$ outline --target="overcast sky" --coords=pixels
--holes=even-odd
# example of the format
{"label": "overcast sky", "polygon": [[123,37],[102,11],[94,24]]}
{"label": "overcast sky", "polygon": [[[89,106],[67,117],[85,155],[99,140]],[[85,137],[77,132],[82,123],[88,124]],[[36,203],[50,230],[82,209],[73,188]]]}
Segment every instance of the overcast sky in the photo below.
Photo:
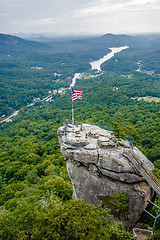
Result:
{"label": "overcast sky", "polygon": [[121,33],[137,33],[156,32],[160,32],[160,0],[0,0],[0,32],[5,33],[17,33],[21,32],[26,33],[46,33],[66,35],[72,33],[76,34],[79,33],[97,34],[114,33],[118,34]]}

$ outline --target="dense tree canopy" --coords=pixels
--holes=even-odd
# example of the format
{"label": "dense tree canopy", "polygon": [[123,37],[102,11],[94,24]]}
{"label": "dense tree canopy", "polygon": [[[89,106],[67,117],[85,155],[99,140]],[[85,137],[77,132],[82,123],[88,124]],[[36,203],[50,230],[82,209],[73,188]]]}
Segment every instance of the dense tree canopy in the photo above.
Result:
{"label": "dense tree canopy", "polygon": [[[130,97],[143,97],[147,95],[160,97],[160,78],[158,74],[158,60],[154,65],[156,72],[152,75],[134,71],[140,55],[143,60],[143,64],[147,69],[147,61],[144,52],[134,53],[134,49],[118,55],[110,61],[104,64],[105,72],[98,73],[90,70],[89,61],[101,56],[104,51],[108,52],[110,50],[102,48],[86,52],[76,52],[56,54],[50,53],[22,54],[18,56],[6,56],[0,57],[1,71],[0,76],[1,104],[0,115],[9,113],[20,108],[19,114],[13,118],[13,122],[1,123],[0,128],[0,231],[1,239],[54,239],[75,239],[132,239],[131,235],[124,230],[120,224],[114,225],[108,210],[104,210],[100,207],[89,206],[82,201],[71,201],[72,193],[72,187],[59,146],[57,135],[57,130],[66,119],[71,119],[71,99],[70,90],[66,88],[66,94],[58,94],[53,96],[52,102],[40,102],[29,107],[25,105],[32,102],[33,98],[38,97],[42,98],[48,95],[48,91],[62,87],[69,88],[74,72],[85,72],[80,80],[76,80],[76,88],[83,91],[83,99],[74,102],[75,120],[80,123],[92,123],[111,130],[116,133],[118,138],[129,136],[136,145],[155,165],[154,173],[160,180],[160,103],[141,101]],[[118,206],[121,211],[127,212],[127,197],[125,193],[117,193],[114,200],[121,199]],[[144,214],[143,221],[152,225],[152,221]],[[129,65],[126,64],[125,60],[129,58]],[[159,204],[158,197],[155,202]],[[110,66],[113,59],[114,65]],[[154,207],[151,211],[155,213]]]}

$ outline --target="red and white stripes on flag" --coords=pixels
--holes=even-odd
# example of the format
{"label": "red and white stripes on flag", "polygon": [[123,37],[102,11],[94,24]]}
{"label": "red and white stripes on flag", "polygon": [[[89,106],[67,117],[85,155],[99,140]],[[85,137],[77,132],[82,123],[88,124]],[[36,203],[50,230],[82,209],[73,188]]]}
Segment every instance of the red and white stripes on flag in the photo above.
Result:
{"label": "red and white stripes on flag", "polygon": [[82,91],[75,89],[72,88],[72,102],[76,101],[78,99],[82,99]]}

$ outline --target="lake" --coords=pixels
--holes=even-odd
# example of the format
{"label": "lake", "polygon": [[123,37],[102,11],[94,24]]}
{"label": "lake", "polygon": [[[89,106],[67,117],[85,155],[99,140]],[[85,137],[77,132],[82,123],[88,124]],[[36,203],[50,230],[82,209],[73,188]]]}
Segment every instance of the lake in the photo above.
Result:
{"label": "lake", "polygon": [[101,71],[101,67],[100,67],[102,63],[103,63],[108,60],[112,58],[116,53],[121,52],[121,51],[126,49],[130,47],[126,46],[124,46],[120,47],[108,48],[112,51],[106,55],[98,60],[91,62],[90,62],[92,69],[95,69]]}

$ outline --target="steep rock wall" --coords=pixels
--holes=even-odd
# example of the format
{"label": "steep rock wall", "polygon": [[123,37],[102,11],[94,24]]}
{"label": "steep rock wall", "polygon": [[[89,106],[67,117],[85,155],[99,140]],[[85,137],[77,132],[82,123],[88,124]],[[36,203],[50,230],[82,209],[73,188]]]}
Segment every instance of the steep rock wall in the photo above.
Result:
{"label": "steep rock wall", "polygon": [[[104,207],[112,208],[111,212],[117,221],[122,221],[124,226],[127,227],[132,228],[140,217],[149,200],[151,200],[154,194],[152,190],[145,181],[134,168],[132,164],[124,157],[122,155],[122,151],[133,151],[139,157],[139,161],[143,161],[152,171],[153,165],[135,146],[132,150],[128,141],[121,140],[117,147],[115,136],[110,131],[99,128],[101,127],[84,124],[81,126],[74,126],[70,125],[58,128],[58,133],[61,151],[65,158],[67,168],[73,187],[73,198],[77,199],[82,198],[87,203],[96,205],[100,204]],[[128,202],[129,210],[128,214],[122,214],[116,207],[113,198],[113,193],[121,192],[124,191],[129,194],[129,200]]]}

